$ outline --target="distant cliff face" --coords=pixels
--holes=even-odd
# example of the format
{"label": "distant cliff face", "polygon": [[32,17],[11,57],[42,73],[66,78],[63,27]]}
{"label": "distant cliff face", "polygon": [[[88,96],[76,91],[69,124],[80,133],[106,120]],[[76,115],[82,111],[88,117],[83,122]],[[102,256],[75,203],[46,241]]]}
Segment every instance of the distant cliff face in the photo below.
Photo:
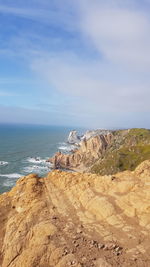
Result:
{"label": "distant cliff face", "polygon": [[87,140],[91,138],[92,137],[103,135],[107,135],[111,133],[111,131],[107,130],[103,130],[99,129],[97,130],[93,130],[85,131],[87,132],[83,135],[78,135],[77,131],[74,130],[69,133],[68,139],[68,143],[73,144],[77,144],[81,142],[81,141],[86,139]]}
{"label": "distant cliff face", "polygon": [[131,129],[129,130],[117,131],[113,132],[113,142],[112,142],[110,147],[109,148],[106,152],[103,158],[99,158],[97,162],[94,162],[92,166],[90,166],[90,171],[94,173],[97,173],[102,175],[107,174],[111,174],[126,170],[134,170],[139,164],[145,160],[150,159],[150,130],[144,129]]}
{"label": "distant cliff face", "polygon": [[68,139],[68,143],[71,144],[78,144],[81,140],[79,136],[77,135],[77,131],[73,130],[75,131],[71,131],[69,134]]}
{"label": "distant cliff face", "polygon": [[98,136],[102,135],[106,135],[111,134],[111,131],[107,130],[97,129],[99,130],[90,130],[85,133],[82,138],[82,139],[86,139],[87,140],[91,138],[92,137],[96,136],[100,135]]}
{"label": "distant cliff face", "polygon": [[90,165],[95,161],[99,159],[105,152],[107,148],[111,142],[112,137],[111,133],[106,135],[95,136],[89,139],[83,139],[80,144],[80,147],[73,152],[73,153],[66,155],[67,154],[58,153],[51,159],[50,160],[51,163],[53,163],[55,168],[71,168],[86,167]]}
{"label": "distant cliff face", "polygon": [[69,266],[82,267],[150,267],[150,244],[149,240],[150,222],[150,160],[143,163],[133,172],[128,171],[111,176],[99,176],[92,174],[71,173],[56,171],[49,173],[47,177],[43,178],[39,178],[35,175],[31,175],[21,178],[16,185],[11,191],[0,196],[0,267],[65,267]]}
{"label": "distant cliff face", "polygon": [[80,142],[80,147],[70,154],[66,155],[67,154],[58,153],[50,160],[54,165],[55,168],[76,169],[76,168],[85,171],[101,174],[111,174],[126,170],[134,170],[136,166],[146,159],[150,159],[150,130],[142,129],[133,129],[129,130],[124,130],[107,132],[103,132],[103,134],[90,137],[91,138],[84,138],[82,142]]}

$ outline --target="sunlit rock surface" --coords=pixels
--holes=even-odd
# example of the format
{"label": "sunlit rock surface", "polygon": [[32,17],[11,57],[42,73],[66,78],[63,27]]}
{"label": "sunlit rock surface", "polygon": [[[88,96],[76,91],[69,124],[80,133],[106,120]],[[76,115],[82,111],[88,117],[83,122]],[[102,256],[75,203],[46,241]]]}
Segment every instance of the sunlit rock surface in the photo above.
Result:
{"label": "sunlit rock surface", "polygon": [[60,153],[56,153],[53,158],[48,160],[53,164],[54,168],[59,169],[72,169],[78,171],[89,172],[98,174],[103,175],[109,175],[117,173],[121,171],[128,170],[134,170],[142,162],[150,159],[150,129],[137,129],[118,130],[114,131],[99,130],[95,131],[90,131],[85,134],[87,137],[82,139],[78,146],[72,153],[66,154]]}
{"label": "sunlit rock surface", "polygon": [[69,169],[78,168],[83,169],[87,167],[93,165],[91,164],[100,158],[105,152],[108,146],[111,142],[112,137],[111,133],[106,135],[95,136],[87,140],[83,139],[80,144],[80,147],[70,154],[64,154],[60,152],[56,153],[53,158],[49,159],[49,160],[54,166],[54,168],[64,168]]}
{"label": "sunlit rock surface", "polygon": [[95,174],[70,173],[58,171],[50,172],[46,178],[39,178],[35,175],[29,175],[18,180],[17,184],[11,191],[0,196],[0,267],[64,267],[68,266],[89,267],[95,266],[100,267],[108,267],[115,266],[126,267],[131,266],[146,267],[150,266],[150,239],[149,235],[150,229],[150,161],[145,161],[132,172],[128,171],[114,175],[104,176],[99,176]]}

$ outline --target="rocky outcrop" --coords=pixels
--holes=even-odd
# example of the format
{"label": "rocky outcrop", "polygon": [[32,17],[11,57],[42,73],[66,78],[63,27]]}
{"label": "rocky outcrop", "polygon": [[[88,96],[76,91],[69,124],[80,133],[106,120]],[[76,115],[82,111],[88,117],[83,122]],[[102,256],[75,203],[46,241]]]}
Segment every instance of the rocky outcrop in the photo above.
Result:
{"label": "rocky outcrop", "polygon": [[114,174],[120,171],[129,170],[133,170],[142,162],[148,159],[150,159],[150,130],[146,129],[140,129],[136,128],[138,129],[131,129],[118,131],[114,131],[113,134],[112,144],[106,152],[103,158],[100,157],[91,167],[90,170],[91,172],[96,173],[103,175],[105,174],[109,175],[110,174]]}
{"label": "rocky outcrop", "polygon": [[150,222],[150,160],[143,163],[133,172],[128,171],[114,175],[106,176],[99,176],[92,174],[71,173],[58,171],[54,171],[50,173],[44,178],[40,178],[36,175],[29,175],[20,179],[11,191],[0,196],[0,266],[3,267],[65,267],[69,266],[84,267],[150,267],[150,244],[149,240]]}
{"label": "rocky outcrop", "polygon": [[[139,164],[145,160],[150,159],[150,130],[144,129],[130,129],[126,130],[110,131],[102,130],[103,134],[94,136],[87,138],[92,134],[87,132],[86,137],[80,142],[78,147],[71,154],[67,154],[57,153],[53,158],[49,160],[54,166],[54,168],[60,168],[77,170],[95,173],[103,175],[108,174],[114,174],[120,171],[129,170],[134,170]],[[98,131],[92,131],[96,133]]]}
{"label": "rocky outcrop", "polygon": [[68,139],[68,143],[71,144],[78,144],[81,140],[81,138],[77,135],[77,131],[73,130],[75,131],[71,131],[69,134]]}
{"label": "rocky outcrop", "polygon": [[49,160],[54,166],[54,168],[63,168],[67,169],[80,168],[84,168],[90,165],[94,162],[100,157],[102,156],[111,142],[112,138],[112,134],[109,134],[105,135],[99,135],[91,138],[87,140],[88,139],[83,139],[80,144],[80,147],[70,154],[64,154],[60,152],[56,153],[54,157],[53,158]]}
{"label": "rocky outcrop", "polygon": [[90,130],[85,133],[81,138],[82,139],[86,139],[87,140],[91,138],[92,137],[100,135],[107,135],[112,133],[113,132],[109,130],[105,130],[99,129],[97,130]]}
{"label": "rocky outcrop", "polygon": [[68,143],[71,144],[79,144],[80,142],[81,141],[86,139],[87,140],[91,138],[92,137],[103,135],[106,135],[111,134],[112,131],[108,130],[105,130],[99,129],[97,130],[91,130],[85,131],[87,132],[83,135],[78,135],[77,131],[74,130],[69,133],[68,139]]}

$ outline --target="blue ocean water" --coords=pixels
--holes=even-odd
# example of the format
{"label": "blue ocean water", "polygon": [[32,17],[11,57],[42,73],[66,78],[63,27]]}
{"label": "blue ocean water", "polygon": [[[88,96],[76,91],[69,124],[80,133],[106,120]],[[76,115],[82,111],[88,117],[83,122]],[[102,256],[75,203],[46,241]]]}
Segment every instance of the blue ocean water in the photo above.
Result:
{"label": "blue ocean water", "polygon": [[[45,126],[18,125],[0,125],[0,193],[10,190],[15,184],[17,179],[21,177],[30,173],[36,173],[42,176],[51,171],[51,164],[46,162],[47,159],[52,156],[58,151],[68,152],[71,148],[66,142],[68,135],[72,128],[67,127]],[[77,129],[81,132],[83,129]]]}

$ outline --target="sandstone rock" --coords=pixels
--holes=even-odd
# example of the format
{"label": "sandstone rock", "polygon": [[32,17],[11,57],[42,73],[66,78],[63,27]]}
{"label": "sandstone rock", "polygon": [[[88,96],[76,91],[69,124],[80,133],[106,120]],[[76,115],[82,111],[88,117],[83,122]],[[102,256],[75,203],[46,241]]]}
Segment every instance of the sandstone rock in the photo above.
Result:
{"label": "sandstone rock", "polygon": [[78,228],[77,227],[76,233],[78,234],[82,233],[82,229]]}
{"label": "sandstone rock", "polygon": [[[145,163],[143,163],[133,172],[128,171],[114,175],[116,178],[115,184],[109,176],[98,176],[94,174],[72,173],[57,171],[50,172],[47,177],[41,178],[35,175],[29,175],[18,180],[16,185],[11,191],[0,196],[0,267],[36,267],[34,266],[42,267],[66,267],[68,263],[78,267],[85,266],[107,266],[135,266],[146,267],[150,266],[150,245],[149,241],[150,221],[150,183],[148,182],[150,178],[150,160]],[[136,255],[136,262],[133,261],[131,265],[131,256]],[[130,186],[125,185],[124,190],[121,190],[121,185],[128,184],[128,182]],[[141,174],[145,172],[146,165],[146,177]],[[140,254],[136,254],[137,250]]]}
{"label": "sandstone rock", "polygon": [[67,155],[60,152],[56,153],[54,157],[48,160],[54,165],[54,169],[55,168],[74,169],[75,168],[92,165],[93,162],[103,155],[103,154],[106,150],[108,146],[111,142],[112,134],[109,134],[105,135],[95,136],[87,140],[88,139],[83,139],[80,144],[80,147],[71,154],[67,154]]}
{"label": "sandstone rock", "polygon": [[96,267],[112,267],[112,265],[107,262],[107,261],[102,258],[99,258],[96,263]]}
{"label": "sandstone rock", "polygon": [[[150,130],[144,129],[131,129],[127,130],[110,131],[104,130],[88,131],[83,137],[78,137],[76,131],[71,132],[69,137],[70,143],[78,143],[78,146],[70,153],[68,155],[60,153],[56,153],[53,158],[49,159],[56,169],[70,169],[85,172],[90,172],[99,174],[104,175],[112,175],[120,171],[129,170],[135,170],[138,164],[142,162],[147,159],[150,160]],[[145,167],[145,170],[141,177],[146,175],[147,171]],[[115,181],[114,177],[111,179]]]}

